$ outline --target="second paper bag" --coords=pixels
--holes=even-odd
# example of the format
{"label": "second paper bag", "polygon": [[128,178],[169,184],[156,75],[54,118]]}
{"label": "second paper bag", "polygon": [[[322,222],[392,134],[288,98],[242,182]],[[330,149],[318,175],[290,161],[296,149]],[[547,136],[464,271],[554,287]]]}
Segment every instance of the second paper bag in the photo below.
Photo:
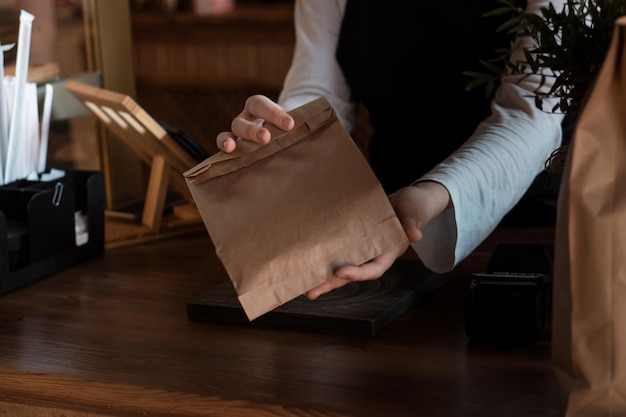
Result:
{"label": "second paper bag", "polygon": [[559,415],[570,417],[626,417],[626,161],[626,16],[617,20],[611,44],[600,72],[578,119],[567,161],[560,194],[555,242],[555,259],[553,301],[553,360],[560,390],[561,408]]}
{"label": "second paper bag", "polygon": [[219,152],[184,173],[187,182],[215,248],[234,286],[247,317],[251,320],[287,302],[329,279],[337,267],[348,264],[361,264],[408,240],[388,199],[364,156],[339,121],[332,107],[325,98],[320,98],[289,112],[295,120],[295,128],[288,133],[268,125],[273,139],[266,146],[240,140],[236,151],[230,154]]}

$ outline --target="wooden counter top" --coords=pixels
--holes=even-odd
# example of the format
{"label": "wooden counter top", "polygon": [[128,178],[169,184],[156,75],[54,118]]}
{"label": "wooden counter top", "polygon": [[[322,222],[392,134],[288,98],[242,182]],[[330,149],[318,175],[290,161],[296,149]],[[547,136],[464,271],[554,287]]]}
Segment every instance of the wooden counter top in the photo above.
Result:
{"label": "wooden counter top", "polygon": [[0,298],[0,416],[115,417],[276,416],[320,416],[554,417],[556,408],[556,387],[550,363],[550,335],[525,346],[492,346],[475,343],[464,334],[463,312],[469,272],[483,271],[494,243],[509,240],[544,243],[553,236],[550,230],[499,231],[456,269],[453,278],[443,288],[373,337],[305,332],[187,320],[185,302],[227,279],[205,230],[109,250],[98,257]]}

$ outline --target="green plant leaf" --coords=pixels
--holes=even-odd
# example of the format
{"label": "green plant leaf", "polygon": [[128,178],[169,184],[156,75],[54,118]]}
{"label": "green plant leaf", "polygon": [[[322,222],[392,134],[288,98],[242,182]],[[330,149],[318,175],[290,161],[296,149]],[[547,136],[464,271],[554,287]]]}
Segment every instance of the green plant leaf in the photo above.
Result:
{"label": "green plant leaf", "polygon": [[[531,75],[541,75],[539,85],[535,93],[535,104],[542,109],[544,99],[551,98],[557,99],[551,111],[570,112],[578,109],[587,90],[600,69],[608,50],[613,33],[615,20],[620,17],[626,15],[626,0],[568,0],[564,6],[557,10],[551,2],[537,14],[529,13],[514,4],[514,0],[493,0],[498,5],[484,15],[486,19],[509,14],[512,15],[495,30],[511,35],[510,47],[495,50],[493,59],[480,59],[479,64],[488,70],[488,74],[477,71],[467,71],[463,74],[473,79],[468,84],[468,88],[472,89],[482,85],[492,94],[500,77],[507,73],[523,74],[522,80]],[[529,36],[534,46],[523,48],[523,58],[516,63],[510,60],[512,54],[520,48],[518,40]],[[553,82],[547,92],[543,90],[549,81]]]}

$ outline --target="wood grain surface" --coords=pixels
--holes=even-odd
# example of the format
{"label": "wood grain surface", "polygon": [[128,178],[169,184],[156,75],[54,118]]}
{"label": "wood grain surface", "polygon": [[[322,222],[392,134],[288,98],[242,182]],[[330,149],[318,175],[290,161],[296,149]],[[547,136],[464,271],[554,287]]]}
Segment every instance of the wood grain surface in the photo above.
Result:
{"label": "wood grain surface", "polygon": [[552,230],[506,230],[497,232],[455,271],[448,284],[372,337],[187,320],[185,303],[228,279],[216,256],[208,235],[202,231],[106,250],[104,254],[0,298],[0,416],[100,417],[159,416],[178,417],[213,416],[307,416],[555,417],[558,397],[550,363],[550,332],[531,344],[497,346],[477,343],[465,336],[463,316],[469,273],[483,271],[494,244],[505,240],[544,243],[552,238]]}

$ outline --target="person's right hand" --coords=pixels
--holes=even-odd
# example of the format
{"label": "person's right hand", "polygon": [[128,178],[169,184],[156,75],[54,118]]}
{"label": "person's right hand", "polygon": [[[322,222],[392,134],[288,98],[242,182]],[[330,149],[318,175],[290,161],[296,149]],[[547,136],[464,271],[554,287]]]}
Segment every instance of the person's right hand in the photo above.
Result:
{"label": "person's right hand", "polygon": [[230,132],[222,132],[217,135],[216,142],[217,148],[224,152],[228,153],[233,152],[236,148],[238,139],[249,140],[263,144],[268,143],[271,139],[271,134],[269,130],[263,127],[263,123],[267,122],[286,131],[293,129],[295,124],[294,120],[282,107],[265,96],[261,95],[253,95],[248,98],[241,113],[232,120]]}

